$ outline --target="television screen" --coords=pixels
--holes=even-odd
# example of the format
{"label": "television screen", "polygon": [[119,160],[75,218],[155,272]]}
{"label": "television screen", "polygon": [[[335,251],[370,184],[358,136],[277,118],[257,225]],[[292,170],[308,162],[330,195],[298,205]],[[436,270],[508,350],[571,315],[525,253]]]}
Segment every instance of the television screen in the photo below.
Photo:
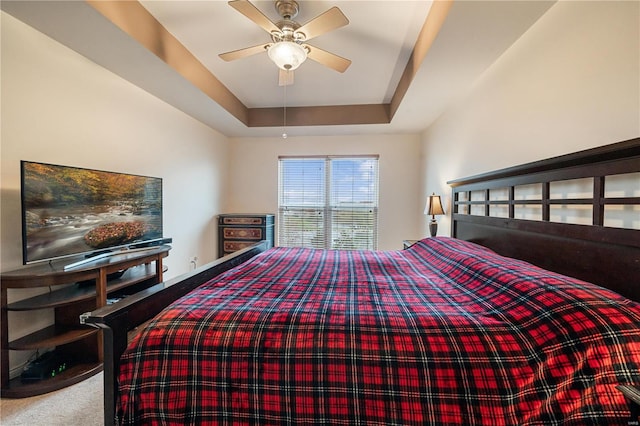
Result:
{"label": "television screen", "polygon": [[22,228],[23,234],[23,260],[24,264],[82,254],[93,255],[117,248],[162,238],[162,179],[158,178],[25,161],[21,161]]}

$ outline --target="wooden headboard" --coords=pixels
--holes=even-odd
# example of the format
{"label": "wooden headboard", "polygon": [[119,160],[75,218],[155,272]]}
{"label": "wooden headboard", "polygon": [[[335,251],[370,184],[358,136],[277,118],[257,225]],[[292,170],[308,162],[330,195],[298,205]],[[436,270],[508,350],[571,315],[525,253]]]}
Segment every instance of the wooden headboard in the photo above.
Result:
{"label": "wooden headboard", "polygon": [[521,259],[550,270],[588,281],[613,290],[635,301],[640,301],[640,137],[622,142],[448,182],[452,189],[452,236],[487,246],[502,255]]}

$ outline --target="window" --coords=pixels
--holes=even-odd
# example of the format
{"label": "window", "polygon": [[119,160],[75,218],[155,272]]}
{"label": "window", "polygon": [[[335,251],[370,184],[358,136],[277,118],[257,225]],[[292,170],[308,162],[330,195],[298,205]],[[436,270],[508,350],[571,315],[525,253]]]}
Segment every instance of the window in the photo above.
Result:
{"label": "window", "polygon": [[363,156],[359,157],[283,157],[279,158],[279,180],[278,245],[283,246],[292,246],[340,249],[377,249],[378,179],[378,156]]}

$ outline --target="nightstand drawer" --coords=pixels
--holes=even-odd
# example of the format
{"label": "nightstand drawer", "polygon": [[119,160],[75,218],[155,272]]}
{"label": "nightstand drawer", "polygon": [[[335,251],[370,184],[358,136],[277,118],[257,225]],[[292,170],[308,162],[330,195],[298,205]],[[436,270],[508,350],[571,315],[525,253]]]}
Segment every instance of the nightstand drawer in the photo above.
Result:
{"label": "nightstand drawer", "polygon": [[225,241],[223,244],[223,249],[224,253],[221,255],[229,254],[242,249],[250,246],[254,244],[256,242],[252,241],[248,242],[234,241]]}
{"label": "nightstand drawer", "polygon": [[263,229],[261,228],[233,228],[223,227],[222,230],[222,234],[224,239],[239,239],[260,240],[264,238]]}
{"label": "nightstand drawer", "polygon": [[265,217],[221,217],[221,225],[263,225],[265,222]]}

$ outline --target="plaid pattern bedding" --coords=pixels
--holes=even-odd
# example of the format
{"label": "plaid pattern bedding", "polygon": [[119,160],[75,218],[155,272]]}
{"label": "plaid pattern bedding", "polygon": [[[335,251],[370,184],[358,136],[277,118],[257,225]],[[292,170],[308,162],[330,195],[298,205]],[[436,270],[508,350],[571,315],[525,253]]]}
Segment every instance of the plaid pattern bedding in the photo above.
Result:
{"label": "plaid pattern bedding", "polygon": [[125,424],[177,424],[446,425],[626,425],[629,418],[628,405],[615,384],[640,384],[640,305],[607,290],[500,256],[472,243],[446,238],[429,238],[401,251],[330,251],[294,248],[273,248],[193,291],[163,311],[131,344],[123,356],[119,379],[118,422]]}

